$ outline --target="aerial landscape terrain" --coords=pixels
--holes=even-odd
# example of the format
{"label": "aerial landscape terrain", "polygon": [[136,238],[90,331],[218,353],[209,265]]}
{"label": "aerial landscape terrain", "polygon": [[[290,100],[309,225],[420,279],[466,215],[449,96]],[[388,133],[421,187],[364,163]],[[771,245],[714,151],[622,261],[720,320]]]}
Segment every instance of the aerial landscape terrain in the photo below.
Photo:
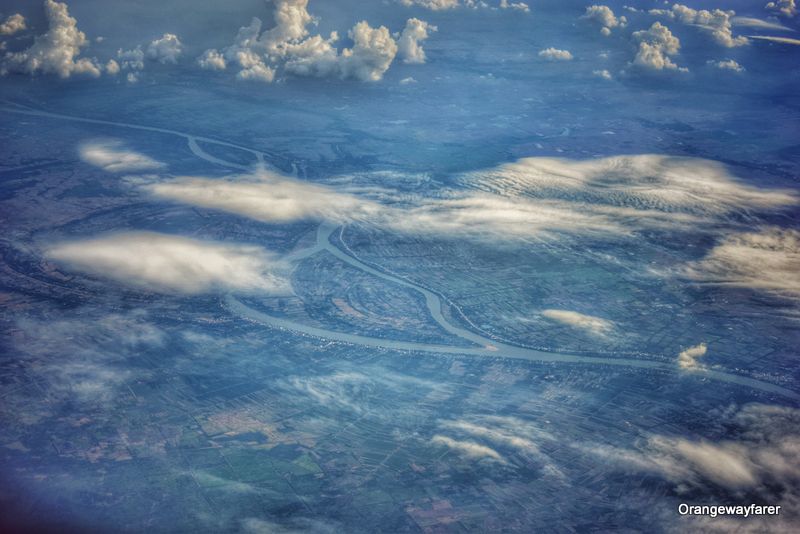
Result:
{"label": "aerial landscape terrain", "polygon": [[0,532],[448,533],[453,532],[799,532],[800,518],[800,1],[712,0],[609,2],[566,0],[170,0],[0,0]]}

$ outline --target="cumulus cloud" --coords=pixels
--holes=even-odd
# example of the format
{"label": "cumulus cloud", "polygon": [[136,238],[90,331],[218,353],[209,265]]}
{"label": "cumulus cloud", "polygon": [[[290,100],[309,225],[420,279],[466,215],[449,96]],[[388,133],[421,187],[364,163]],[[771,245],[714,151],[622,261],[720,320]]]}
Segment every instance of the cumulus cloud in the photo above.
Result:
{"label": "cumulus cloud", "polygon": [[351,78],[363,81],[376,81],[380,80],[391,64],[398,50],[397,43],[393,40],[389,31],[386,27],[382,26],[375,28],[370,27],[366,21],[361,21],[348,33],[354,44],[352,49],[343,49],[340,60],[340,77],[345,78]]}
{"label": "cumulus cloud", "polygon": [[690,278],[705,283],[744,287],[765,291],[794,298],[800,298],[800,231],[775,227],[765,227],[756,232],[739,233],[726,237],[718,244],[701,260],[690,265],[687,271]]}
{"label": "cumulus cloud", "polygon": [[501,9],[510,9],[519,11],[527,13],[531,11],[529,5],[523,2],[511,2],[508,0],[501,0],[498,7]]}
{"label": "cumulus cloud", "polygon": [[2,73],[10,71],[32,74],[40,73],[47,74],[56,74],[62,78],[68,78],[73,74],[86,74],[97,77],[102,72],[95,59],[83,58],[78,57],[82,48],[88,45],[85,34],[78,29],[76,19],[70,16],[67,5],[50,0],[45,0],[44,6],[49,30],[35,37],[33,45],[25,50],[5,55],[2,65]]}
{"label": "cumulus cloud", "polygon": [[117,58],[120,68],[124,70],[144,70],[144,61],[145,55],[140,45],[135,48],[128,50],[119,49],[117,52]]}
{"label": "cumulus cloud", "polygon": [[105,72],[110,75],[114,76],[118,74],[121,69],[119,64],[115,59],[110,59],[104,67]]}
{"label": "cumulus cloud", "polygon": [[223,70],[227,68],[227,63],[223,54],[213,49],[208,49],[197,60],[200,67],[207,70]]}
{"label": "cumulus cloud", "polygon": [[241,70],[237,74],[237,79],[248,80],[258,80],[270,83],[274,78],[274,70],[266,66],[263,54],[263,45],[259,45],[258,38],[261,32],[262,21],[255,17],[251,20],[250,25],[240,28],[235,38],[234,43],[220,52],[214,49],[207,50],[197,61],[203,69],[224,70],[228,64],[232,63],[239,66]]}
{"label": "cumulus cloud", "polygon": [[624,28],[627,24],[627,20],[625,16],[617,17],[611,8],[605,5],[592,5],[587,7],[585,13],[581,18],[598,23],[601,27],[601,33],[606,36],[610,35],[613,28]]}
{"label": "cumulus cloud", "polygon": [[504,463],[506,462],[498,452],[491,448],[472,441],[465,440],[461,441],[442,435],[435,435],[431,440],[431,444],[446,447],[460,456],[470,459],[479,460],[486,459]]}
{"label": "cumulus cloud", "polygon": [[664,16],[682,23],[701,27],[710,32],[715,41],[724,47],[733,47],[745,45],[749,42],[747,37],[742,36],[734,37],[732,33],[732,18],[736,15],[733,10],[725,11],[718,9],[710,10],[696,10],[680,4],[674,4],[671,9],[652,9],[648,12],[653,15]]}
{"label": "cumulus cloud", "polygon": [[420,43],[429,38],[429,32],[433,32],[437,31],[437,27],[429,24],[426,22],[416,18],[412,18],[407,21],[406,26],[398,39],[398,55],[402,58],[405,63],[425,63],[426,59],[425,53]]}
{"label": "cumulus cloud", "polygon": [[745,71],[745,68],[740,65],[739,63],[731,59],[726,60],[720,60],[718,61],[710,60],[706,63],[718,69],[723,70],[727,70],[732,71],[737,73],[741,73]]}
{"label": "cumulus cloud", "polygon": [[[398,44],[385,26],[373,27],[366,21],[358,22],[347,34],[354,44],[351,48],[337,49],[338,33],[333,31],[327,38],[320,35],[310,35],[307,26],[316,21],[307,10],[308,0],[277,0],[275,4],[274,17],[276,24],[273,28],[262,32],[262,21],[254,17],[249,25],[240,29],[233,44],[220,51],[209,49],[197,60],[202,69],[221,70],[230,65],[237,65],[240,69],[237,78],[272,82],[280,71],[297,76],[334,77],[364,81],[379,81],[389,68],[398,52]],[[411,19],[401,35],[404,58],[409,62],[424,62],[424,54],[419,44],[434,28],[423,21]]]}
{"label": "cumulus cloud", "polygon": [[696,361],[707,353],[707,347],[706,343],[701,343],[697,345],[686,349],[679,353],[678,358],[678,363],[681,368],[687,370],[698,370],[704,367]]}
{"label": "cumulus cloud", "polygon": [[565,50],[558,49],[552,47],[545,49],[541,50],[538,54],[539,57],[545,59],[549,61],[568,61],[573,59],[572,55],[569,51]]}
{"label": "cumulus cloud", "polygon": [[0,35],[12,35],[27,28],[25,17],[18,13],[10,16],[0,24]]}
{"label": "cumulus cloud", "polygon": [[86,162],[110,172],[131,172],[158,169],[164,167],[164,164],[142,154],[126,149],[120,141],[112,140],[101,140],[83,143],[78,150],[82,160]]}
{"label": "cumulus cloud", "polygon": [[607,80],[611,80],[613,78],[611,74],[608,70],[604,69],[600,70],[594,70],[593,73],[594,76]]}
{"label": "cumulus cloud", "polygon": [[267,83],[271,83],[274,79],[275,75],[275,71],[262,63],[257,63],[245,68],[244,68],[237,73],[236,78],[240,80],[244,80],[257,81]]}
{"label": "cumulus cloud", "polygon": [[216,243],[151,232],[131,232],[56,244],[45,249],[46,257],[71,269],[117,281],[124,284],[159,292],[193,294],[222,290],[263,291],[285,291],[289,288],[285,277],[285,266],[271,254],[259,247],[246,245]]}
{"label": "cumulus cloud", "polygon": [[667,27],[656,21],[648,30],[641,30],[633,33],[633,38],[640,44],[633,62],[635,66],[650,70],[670,70],[687,71],[688,69],[678,67],[669,57],[678,54],[680,47],[679,39],[673,35]]}
{"label": "cumulus cloud", "polygon": [[798,11],[795,0],[778,0],[769,2],[765,6],[766,9],[777,13],[786,17],[791,18],[797,15]]}
{"label": "cumulus cloud", "polygon": [[165,33],[162,37],[154,40],[147,46],[147,58],[157,61],[163,64],[170,63],[175,64],[183,50],[183,45],[175,34]]}
{"label": "cumulus cloud", "polygon": [[568,310],[548,309],[541,312],[545,318],[570,326],[577,329],[583,330],[594,335],[603,336],[611,332],[614,328],[614,323],[605,319]]}

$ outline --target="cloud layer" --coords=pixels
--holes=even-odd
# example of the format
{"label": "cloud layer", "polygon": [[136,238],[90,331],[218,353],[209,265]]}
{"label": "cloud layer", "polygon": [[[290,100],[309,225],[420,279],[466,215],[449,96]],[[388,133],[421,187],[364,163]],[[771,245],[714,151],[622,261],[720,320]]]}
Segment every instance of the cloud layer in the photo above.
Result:
{"label": "cloud layer", "polygon": [[264,222],[284,222],[296,220],[327,220],[339,223],[358,222],[406,233],[440,236],[500,240],[552,238],[556,234],[589,235],[627,235],[644,228],[693,228],[705,222],[719,222],[735,214],[774,210],[795,204],[798,200],[794,192],[757,189],[741,183],[721,164],[707,160],[648,155],[603,158],[585,161],[548,158],[529,158],[495,168],[466,174],[460,178],[463,189],[441,189],[438,196],[421,196],[384,189],[381,193],[353,191],[308,183],[274,173],[259,171],[252,175],[215,179],[200,177],[182,177],[145,186],[146,190],[159,197],[240,215]]}

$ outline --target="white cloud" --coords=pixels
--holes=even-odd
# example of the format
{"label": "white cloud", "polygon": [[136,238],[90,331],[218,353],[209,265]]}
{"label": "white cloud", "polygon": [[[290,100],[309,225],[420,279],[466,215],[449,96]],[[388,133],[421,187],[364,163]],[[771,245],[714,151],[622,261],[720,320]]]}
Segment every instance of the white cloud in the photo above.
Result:
{"label": "white cloud", "polygon": [[667,27],[656,21],[648,30],[641,30],[633,33],[633,38],[639,42],[639,48],[633,62],[635,66],[651,70],[670,70],[687,71],[688,69],[678,67],[670,58],[678,53],[680,46],[679,39],[673,35]]}
{"label": "white cloud", "polygon": [[796,16],[798,12],[797,6],[795,0],[778,0],[769,2],[765,5],[765,9],[776,12],[781,15],[790,18]]}
{"label": "white cloud", "polygon": [[429,37],[429,32],[433,32],[437,31],[436,26],[431,25],[426,22],[416,18],[412,18],[407,20],[406,26],[400,35],[397,42],[398,46],[398,55],[402,58],[405,63],[425,63],[426,59],[426,55],[420,43]]}
{"label": "white cloud", "polygon": [[226,69],[227,64],[224,56],[216,50],[212,49],[207,49],[203,55],[199,57],[197,61],[201,68],[208,70],[222,70]]}
{"label": "white cloud", "polygon": [[457,236],[481,240],[532,240],[549,239],[558,234],[586,235],[625,234],[629,232],[613,214],[587,204],[519,198],[509,198],[498,195],[471,192],[455,194],[448,198],[434,199],[422,198],[416,199],[414,204],[401,208],[382,211],[376,224],[406,233]]}
{"label": "white cloud", "polygon": [[273,16],[276,25],[261,36],[260,41],[266,48],[268,53],[274,55],[280,55],[283,47],[288,43],[297,41],[307,36],[308,32],[306,27],[315,20],[307,10],[308,0],[276,0]]}
{"label": "white cloud", "polygon": [[129,285],[159,292],[195,294],[219,290],[287,291],[289,285],[285,278],[285,265],[263,249],[255,246],[217,243],[149,232],[130,232],[56,244],[46,249],[45,256],[78,271],[111,279]]}
{"label": "white cloud", "polygon": [[619,27],[624,28],[627,24],[627,20],[625,16],[616,17],[612,9],[605,5],[593,5],[586,8],[585,14],[580,18],[583,18],[598,23],[601,27],[601,33],[606,36],[610,35],[613,28]]}
{"label": "white cloud", "polygon": [[379,210],[378,205],[351,195],[266,171],[260,171],[251,176],[237,177],[231,180],[196,177],[182,177],[175,180],[148,185],[145,189],[157,196],[185,203],[242,215],[262,222],[284,222],[308,219],[321,219],[342,222],[348,220],[364,220]]}
{"label": "white cloud", "polygon": [[466,458],[478,460],[487,459],[505,463],[504,459],[498,452],[491,448],[472,441],[461,441],[442,435],[435,435],[431,440],[432,444],[446,447],[457,454]]}
{"label": "white cloud", "polygon": [[736,61],[731,59],[721,60],[718,61],[710,60],[706,63],[718,69],[723,70],[729,70],[737,73],[741,73],[745,71],[745,68],[743,67]]}
{"label": "white cloud", "polygon": [[573,59],[572,55],[569,51],[565,50],[558,49],[552,47],[544,49],[539,52],[538,56],[545,59],[549,61],[568,61]]}
{"label": "white cloud", "polygon": [[12,35],[20,31],[27,29],[26,20],[21,14],[17,13],[10,16],[0,24],[0,35]]}
{"label": "white cloud", "polygon": [[606,80],[610,80],[613,78],[611,74],[608,70],[604,69],[600,70],[594,70],[593,73],[594,76],[599,77]]}
{"label": "white cloud", "polygon": [[244,80],[257,81],[267,83],[271,83],[274,79],[275,75],[275,71],[269,67],[261,63],[257,63],[249,67],[244,68],[237,73],[236,78],[240,80]]}
{"label": "white cloud", "polygon": [[399,83],[402,85],[405,85],[417,83],[416,79],[412,77],[408,77],[401,79]]}
{"label": "white cloud", "polygon": [[85,142],[80,147],[79,151],[82,160],[110,172],[130,172],[159,169],[165,165],[145,155],[134,152],[125,148],[121,142],[112,140]]}
{"label": "white cloud", "polygon": [[579,313],[574,311],[553,309],[542,310],[542,315],[548,319],[579,329],[598,336],[604,336],[614,330],[614,323],[608,320],[593,316]]}
{"label": "white cloud", "polygon": [[365,81],[379,81],[391,64],[398,50],[397,43],[393,40],[389,31],[386,27],[373,28],[364,20],[355,25],[349,33],[349,37],[355,42],[352,49],[343,49],[340,60],[341,77]]}
{"label": "white cloud", "polygon": [[765,227],[756,232],[739,233],[726,237],[701,260],[690,265],[687,271],[689,277],[704,283],[751,288],[800,299],[800,231],[775,227]]}
{"label": "white cloud", "polygon": [[334,76],[344,79],[353,79],[361,81],[379,81],[390,66],[399,50],[387,27],[372,28],[366,21],[360,21],[347,34],[354,42],[354,47],[343,49],[340,54],[333,45],[339,36],[334,32],[327,40],[317,35],[308,38],[296,44],[287,45],[285,55],[287,59],[285,66],[286,71],[296,75],[321,77]]}
{"label": "white cloud", "polygon": [[259,79],[270,83],[274,78],[274,71],[265,64],[265,58],[263,54],[263,45],[259,45],[258,39],[261,32],[262,21],[255,17],[251,21],[250,25],[240,28],[232,45],[224,49],[221,53],[214,49],[206,50],[198,60],[201,67],[205,69],[212,69],[223,70],[229,62],[238,65],[241,69],[237,75],[237,79]]}
{"label": "white cloud", "polygon": [[120,65],[114,59],[110,59],[106,64],[104,68],[107,74],[114,76],[120,72]]}
{"label": "white cloud", "polygon": [[165,33],[162,37],[154,40],[147,46],[147,58],[157,61],[163,64],[170,63],[175,64],[183,51],[183,45],[175,34]]}
{"label": "white cloud", "polygon": [[338,33],[334,32],[326,39],[318,35],[310,37],[299,43],[288,45],[287,50],[287,60],[283,67],[288,72],[300,76],[312,76],[317,77],[340,76],[339,55],[335,45],[339,38]]}
{"label": "white cloud", "polygon": [[44,6],[49,29],[43,34],[36,36],[33,45],[24,51],[6,54],[3,61],[2,72],[15,71],[31,74],[41,73],[48,74],[53,73],[63,78],[67,78],[74,74],[86,74],[97,77],[102,72],[95,59],[79,58],[80,50],[88,44],[85,34],[77,29],[77,21],[69,15],[67,5],[50,0],[45,0]]}
{"label": "white cloud", "polygon": [[686,349],[679,353],[678,358],[678,364],[682,369],[691,370],[699,370],[704,367],[696,361],[707,354],[707,343],[701,343],[697,345]]}
{"label": "white cloud", "polygon": [[674,4],[671,9],[652,9],[648,12],[653,15],[663,16],[687,24],[700,26],[711,33],[716,42],[726,47],[734,47],[748,44],[748,38],[743,36],[734,37],[732,33],[732,24],[731,19],[735,15],[735,11],[726,11],[715,9],[711,11],[705,10],[696,10],[680,4]]}
{"label": "white cloud", "polygon": [[555,201],[534,201],[478,192],[452,194],[444,198],[417,197],[402,205],[384,204],[362,197],[263,171],[251,176],[241,176],[230,180],[186,177],[144,186],[153,195],[193,205],[216,209],[266,222],[280,222],[309,219],[366,223],[403,232],[462,236],[476,239],[497,238],[514,239],[543,238],[554,232],[575,233],[627,233],[606,213],[583,204],[577,206]]}

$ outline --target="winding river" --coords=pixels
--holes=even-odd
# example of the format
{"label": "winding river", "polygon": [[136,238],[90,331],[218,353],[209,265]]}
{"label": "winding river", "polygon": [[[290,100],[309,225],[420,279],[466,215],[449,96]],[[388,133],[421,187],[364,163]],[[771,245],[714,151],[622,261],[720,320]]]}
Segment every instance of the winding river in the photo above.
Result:
{"label": "winding river", "polygon": [[[418,292],[424,296],[427,309],[433,319],[445,330],[451,334],[473,343],[475,347],[469,348],[392,340],[333,331],[315,327],[272,316],[251,308],[229,293],[224,299],[224,305],[232,313],[245,319],[274,328],[284,329],[324,339],[375,348],[439,354],[450,354],[477,357],[506,358],[536,362],[605,365],[654,370],[673,373],[681,372],[676,364],[659,361],[629,358],[614,358],[554,352],[525,348],[494,341],[471,331],[449,323],[442,313],[442,299],[435,293],[409,281],[386,273],[372,267],[333,245],[330,238],[338,226],[323,222],[317,229],[315,245],[293,252],[286,257],[291,261],[298,261],[324,251],[358,269],[387,281]],[[52,119],[114,126],[122,128],[156,132],[183,137],[194,155],[211,163],[240,171],[251,171],[250,167],[220,159],[205,152],[197,141],[238,149],[255,155],[259,163],[264,164],[264,152],[228,142],[170,129],[66,115],[41,111],[6,102],[15,106],[2,108],[7,112]],[[712,369],[690,371],[693,376],[739,385],[800,401],[800,394],[778,385],[745,376]]]}

